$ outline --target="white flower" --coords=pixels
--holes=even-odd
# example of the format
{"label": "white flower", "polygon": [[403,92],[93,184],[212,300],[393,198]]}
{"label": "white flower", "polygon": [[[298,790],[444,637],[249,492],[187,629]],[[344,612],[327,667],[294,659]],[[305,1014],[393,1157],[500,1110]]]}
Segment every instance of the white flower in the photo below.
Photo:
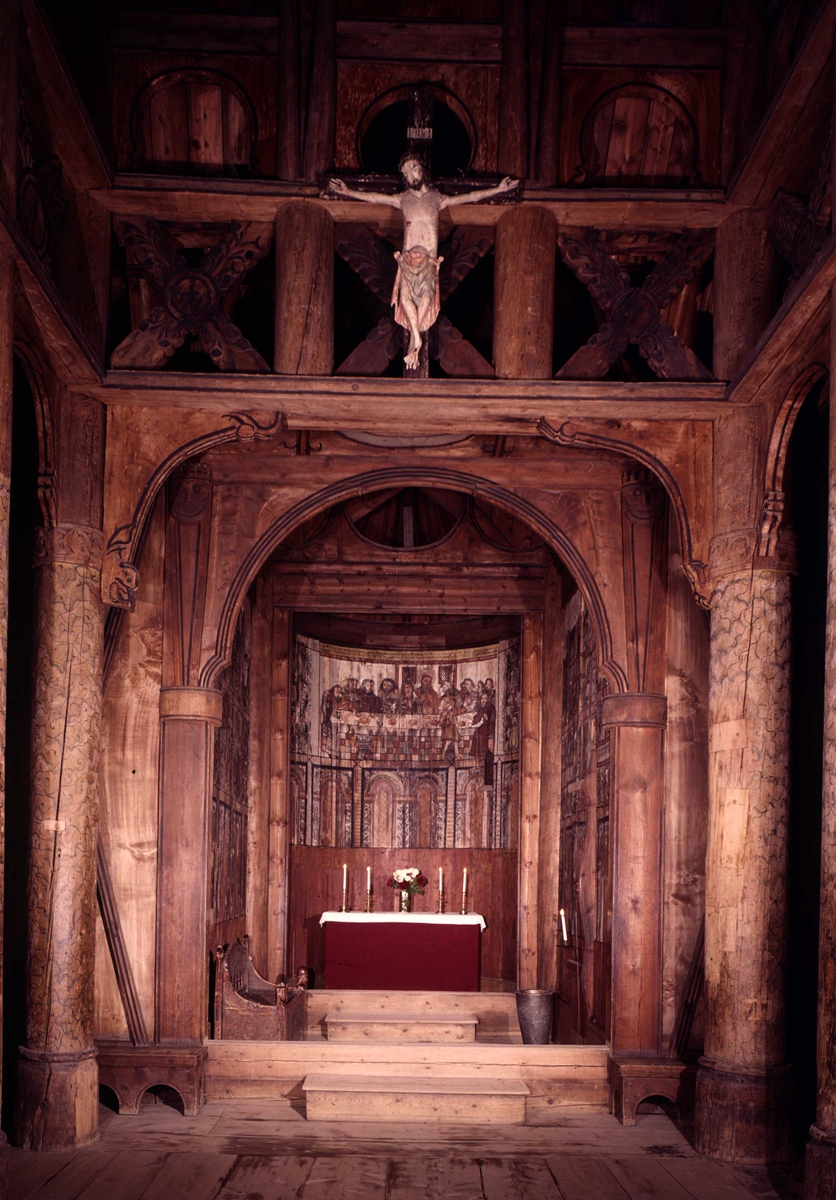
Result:
{"label": "white flower", "polygon": [[393,871],[393,878],[396,883],[409,883],[415,880],[421,872],[415,868],[406,868]]}

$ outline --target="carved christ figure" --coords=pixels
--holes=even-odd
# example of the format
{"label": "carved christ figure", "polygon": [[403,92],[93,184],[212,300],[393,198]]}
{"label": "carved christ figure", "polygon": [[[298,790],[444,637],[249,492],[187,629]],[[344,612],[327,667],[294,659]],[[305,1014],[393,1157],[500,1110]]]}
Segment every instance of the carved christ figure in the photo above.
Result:
{"label": "carved christ figure", "polygon": [[422,340],[421,334],[430,328],[438,317],[440,307],[439,268],[443,258],[437,256],[439,224],[439,213],[445,208],[485,200],[510,191],[518,185],[518,181],[510,177],[504,178],[498,186],[453,196],[443,194],[427,182],[423,165],[414,154],[407,152],[398,165],[406,186],[402,192],[394,195],[350,189],[341,179],[330,179],[328,190],[338,195],[370,203],[384,204],[398,209],[402,212],[404,229],[403,250],[395,253],[398,267],[392,298],[396,322],[409,330],[410,336],[405,362],[407,369],[417,369]]}

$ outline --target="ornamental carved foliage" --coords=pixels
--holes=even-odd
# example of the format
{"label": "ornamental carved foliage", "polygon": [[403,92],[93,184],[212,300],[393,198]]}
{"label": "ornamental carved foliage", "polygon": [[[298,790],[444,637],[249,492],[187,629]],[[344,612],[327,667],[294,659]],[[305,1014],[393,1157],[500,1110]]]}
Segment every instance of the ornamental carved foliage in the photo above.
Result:
{"label": "ornamental carved foliage", "polygon": [[662,313],[696,277],[713,250],[711,242],[705,237],[687,230],[680,235],[640,285],[633,286],[629,274],[621,265],[601,231],[588,229],[560,232],[557,242],[563,259],[587,289],[607,318],[585,346],[581,347],[556,374],[563,378],[602,378],[631,344],[636,346],[655,374],[664,379],[711,379],[711,374],[673,328],[662,320]]}
{"label": "ornamental carved foliage", "polygon": [[[34,698],[32,728],[32,806],[29,918],[29,956],[27,1022],[27,1045],[31,1049],[57,1053],[78,1053],[92,1047],[96,838],[98,818],[98,759],[102,622],[98,570],[78,562],[49,560],[39,569]],[[70,554],[81,554],[80,542],[70,548]]]}
{"label": "ornamental carved foliage", "polygon": [[781,189],[776,193],[770,211],[770,235],[780,254],[790,267],[789,288],[801,276],[825,242],[831,218],[832,201],[830,191],[831,151],[833,130],[831,123],[809,196],[805,198]]}
{"label": "ornamental carved foliage", "polygon": [[271,368],[251,345],[225,311],[225,300],[270,248],[270,238],[262,233],[263,225],[233,221],[228,232],[203,257],[197,267],[190,267],[186,258],[156,219],[139,217],[115,221],[115,232],[127,250],[129,264],[142,270],[160,292],[161,301],[117,347],[110,358],[112,368],[150,369],[159,367],[192,335],[220,370],[268,373]]}

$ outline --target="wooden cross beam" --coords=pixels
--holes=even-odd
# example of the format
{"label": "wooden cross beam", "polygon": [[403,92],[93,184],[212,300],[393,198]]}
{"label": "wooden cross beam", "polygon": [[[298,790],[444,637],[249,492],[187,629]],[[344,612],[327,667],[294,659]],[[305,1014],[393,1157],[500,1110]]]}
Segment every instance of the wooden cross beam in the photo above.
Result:
{"label": "wooden cross beam", "polygon": [[[342,236],[337,239],[336,250],[376,295],[388,306],[391,302],[396,273],[396,263],[390,251],[367,225],[342,225]],[[437,360],[448,375],[455,377],[493,378],[496,374],[492,366],[443,314],[434,325],[427,340],[430,354]],[[403,348],[403,331],[391,316],[382,319],[336,370],[337,375],[380,375]],[[439,274],[439,285],[442,301],[446,300],[493,245],[492,231],[472,226],[458,226],[452,236],[449,253],[445,255]]]}
{"label": "wooden cross beam", "polygon": [[712,244],[695,233],[685,231],[640,286],[634,287],[595,229],[559,233],[558,243],[562,257],[607,315],[609,320],[569,360],[557,373],[556,378],[596,379],[604,377],[610,367],[626,350],[629,344],[635,344],[656,375],[665,379],[712,379],[711,373],[669,325],[662,322],[661,313],[697,274],[712,252]]}
{"label": "wooden cross beam", "polygon": [[148,369],[161,366],[190,335],[197,336],[200,347],[222,371],[241,371],[251,373],[270,373],[270,367],[243,335],[224,310],[224,299],[270,248],[270,238],[263,235],[263,225],[233,222],[228,232],[205,254],[197,268],[190,268],[186,259],[156,220],[148,216],[115,221],[115,231],[128,253],[129,261],[148,275],[161,294],[161,302],[117,347],[110,358],[112,368]]}

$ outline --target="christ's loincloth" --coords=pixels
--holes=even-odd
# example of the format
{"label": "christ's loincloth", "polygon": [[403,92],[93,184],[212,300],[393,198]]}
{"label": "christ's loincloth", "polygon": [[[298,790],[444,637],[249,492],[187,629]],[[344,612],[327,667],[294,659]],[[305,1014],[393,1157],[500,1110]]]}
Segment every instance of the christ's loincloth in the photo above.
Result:
{"label": "christ's loincloth", "polygon": [[440,310],[439,267],[444,258],[434,258],[422,247],[415,247],[409,250],[395,253],[398,266],[391,302],[395,308],[394,316],[397,323],[408,329],[410,325],[401,301],[402,288],[406,288],[417,310],[419,331],[426,331],[435,323]]}

